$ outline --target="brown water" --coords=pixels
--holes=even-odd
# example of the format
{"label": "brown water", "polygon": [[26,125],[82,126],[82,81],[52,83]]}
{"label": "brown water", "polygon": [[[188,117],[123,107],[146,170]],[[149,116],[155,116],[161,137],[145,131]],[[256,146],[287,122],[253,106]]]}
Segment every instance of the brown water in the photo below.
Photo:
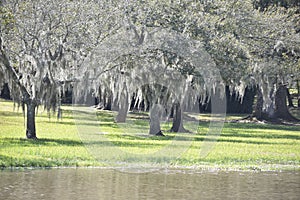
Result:
{"label": "brown water", "polygon": [[161,170],[144,173],[140,171],[124,172],[112,169],[52,169],[50,170],[1,171],[0,172],[0,200],[34,200],[51,199],[60,200],[119,199],[300,199],[300,176],[299,172],[216,172],[202,171],[180,170]]}

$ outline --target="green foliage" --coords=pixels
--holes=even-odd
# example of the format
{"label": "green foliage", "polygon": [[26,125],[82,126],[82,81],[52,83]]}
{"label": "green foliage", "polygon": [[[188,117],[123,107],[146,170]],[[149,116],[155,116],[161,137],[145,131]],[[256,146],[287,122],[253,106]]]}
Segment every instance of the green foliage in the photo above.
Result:
{"label": "green foliage", "polygon": [[[294,73],[295,65],[299,59],[300,53],[299,35],[296,34],[299,27],[299,12],[292,6],[288,9],[284,9],[280,7],[271,7],[263,12],[258,11],[253,8],[254,1],[250,0],[242,1],[231,0],[225,1],[220,0],[214,1],[207,1],[152,1],[146,2],[146,6],[140,1],[136,1],[128,5],[128,16],[136,26],[143,27],[160,27],[170,29],[187,36],[189,38],[198,40],[202,42],[206,50],[214,60],[223,78],[227,85],[243,94],[245,86],[252,85],[261,84],[260,78],[256,73],[259,65],[259,73],[263,72],[264,78],[270,80],[269,84],[285,82]],[[277,2],[285,3],[288,5],[295,5],[295,2],[282,0]],[[184,73],[189,71],[190,65],[185,65],[183,69]],[[268,1],[268,3],[276,4],[276,1]],[[277,46],[278,42],[282,42],[283,46]],[[263,0],[258,2],[264,4]]]}

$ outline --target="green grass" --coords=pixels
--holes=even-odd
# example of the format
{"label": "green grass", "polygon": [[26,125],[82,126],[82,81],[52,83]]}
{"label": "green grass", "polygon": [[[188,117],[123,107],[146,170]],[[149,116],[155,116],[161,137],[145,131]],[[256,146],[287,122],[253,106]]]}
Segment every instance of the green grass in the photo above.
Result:
{"label": "green grass", "polygon": [[[53,167],[62,166],[66,167],[105,166],[113,164],[120,166],[127,164],[140,164],[150,163],[154,166],[163,166],[188,168],[192,167],[199,168],[235,169],[248,170],[300,170],[300,126],[288,126],[264,124],[240,123],[233,123],[225,122],[222,132],[219,137],[212,135],[207,135],[210,123],[210,116],[206,114],[197,115],[192,113],[190,117],[199,118],[201,122],[193,121],[185,121],[185,127],[193,133],[181,133],[177,134],[166,132],[171,127],[171,122],[162,122],[162,129],[167,137],[148,136],[149,120],[146,113],[130,113],[126,124],[117,124],[113,122],[114,112],[106,111],[98,111],[94,116],[79,108],[74,120],[71,106],[63,106],[63,119],[59,121],[54,117],[49,118],[46,113],[39,113],[36,119],[38,140],[26,140],[23,115],[21,111],[13,111],[13,103],[6,101],[0,100],[0,167],[4,168],[11,167]],[[229,120],[240,118],[239,115],[230,115],[225,118]]]}
{"label": "green grass", "polygon": [[[60,121],[57,121],[56,117],[49,118],[46,113],[40,113],[37,115],[36,122],[37,134],[40,139],[38,140],[29,140],[25,139],[25,131],[23,115],[21,109],[13,111],[13,103],[0,100],[0,167],[43,167],[66,166],[84,166],[99,165],[83,145],[79,137],[78,136],[76,127],[70,111],[66,110],[64,118]],[[66,107],[66,109],[71,109],[70,107]]]}

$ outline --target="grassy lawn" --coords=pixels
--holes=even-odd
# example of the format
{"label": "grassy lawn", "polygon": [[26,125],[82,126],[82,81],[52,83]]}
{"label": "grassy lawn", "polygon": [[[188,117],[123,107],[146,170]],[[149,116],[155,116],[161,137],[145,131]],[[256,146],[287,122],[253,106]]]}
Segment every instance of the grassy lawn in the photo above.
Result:
{"label": "grassy lawn", "polygon": [[[175,134],[167,132],[172,123],[168,121],[162,123],[162,128],[166,137],[149,137],[147,133],[149,126],[149,120],[146,113],[130,113],[126,124],[117,124],[113,122],[114,112],[104,111],[98,111],[90,114],[80,110],[74,114],[71,106],[63,106],[63,119],[58,121],[55,116],[49,118],[45,112],[38,114],[36,120],[38,141],[25,139],[24,121],[22,112],[17,110],[13,111],[13,103],[0,99],[0,167],[51,167],[62,166],[66,167],[75,166],[106,166],[116,162],[121,166],[130,163],[134,164],[151,163],[157,166],[162,166],[190,168],[204,168],[254,170],[300,170],[300,126],[288,126],[264,124],[238,123],[225,122],[221,134],[215,134],[216,125],[223,125],[215,120],[214,123],[210,123],[210,118],[209,114],[189,115],[195,118],[199,118],[200,122],[196,120],[185,121],[185,128],[192,132]],[[227,120],[236,119],[240,117],[239,115],[231,115],[226,117]]]}

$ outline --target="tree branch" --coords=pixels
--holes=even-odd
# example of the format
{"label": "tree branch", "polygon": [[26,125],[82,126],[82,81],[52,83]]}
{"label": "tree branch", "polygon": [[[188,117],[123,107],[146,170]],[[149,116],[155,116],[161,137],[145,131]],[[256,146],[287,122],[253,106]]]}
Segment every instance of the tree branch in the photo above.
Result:
{"label": "tree branch", "polygon": [[19,87],[23,95],[25,102],[29,100],[30,98],[30,94],[25,87],[20,81],[18,76],[15,70],[10,64],[8,57],[7,57],[2,44],[2,40],[0,37],[0,52],[1,52],[0,56],[0,60],[3,64],[7,71],[12,77],[13,82]]}

